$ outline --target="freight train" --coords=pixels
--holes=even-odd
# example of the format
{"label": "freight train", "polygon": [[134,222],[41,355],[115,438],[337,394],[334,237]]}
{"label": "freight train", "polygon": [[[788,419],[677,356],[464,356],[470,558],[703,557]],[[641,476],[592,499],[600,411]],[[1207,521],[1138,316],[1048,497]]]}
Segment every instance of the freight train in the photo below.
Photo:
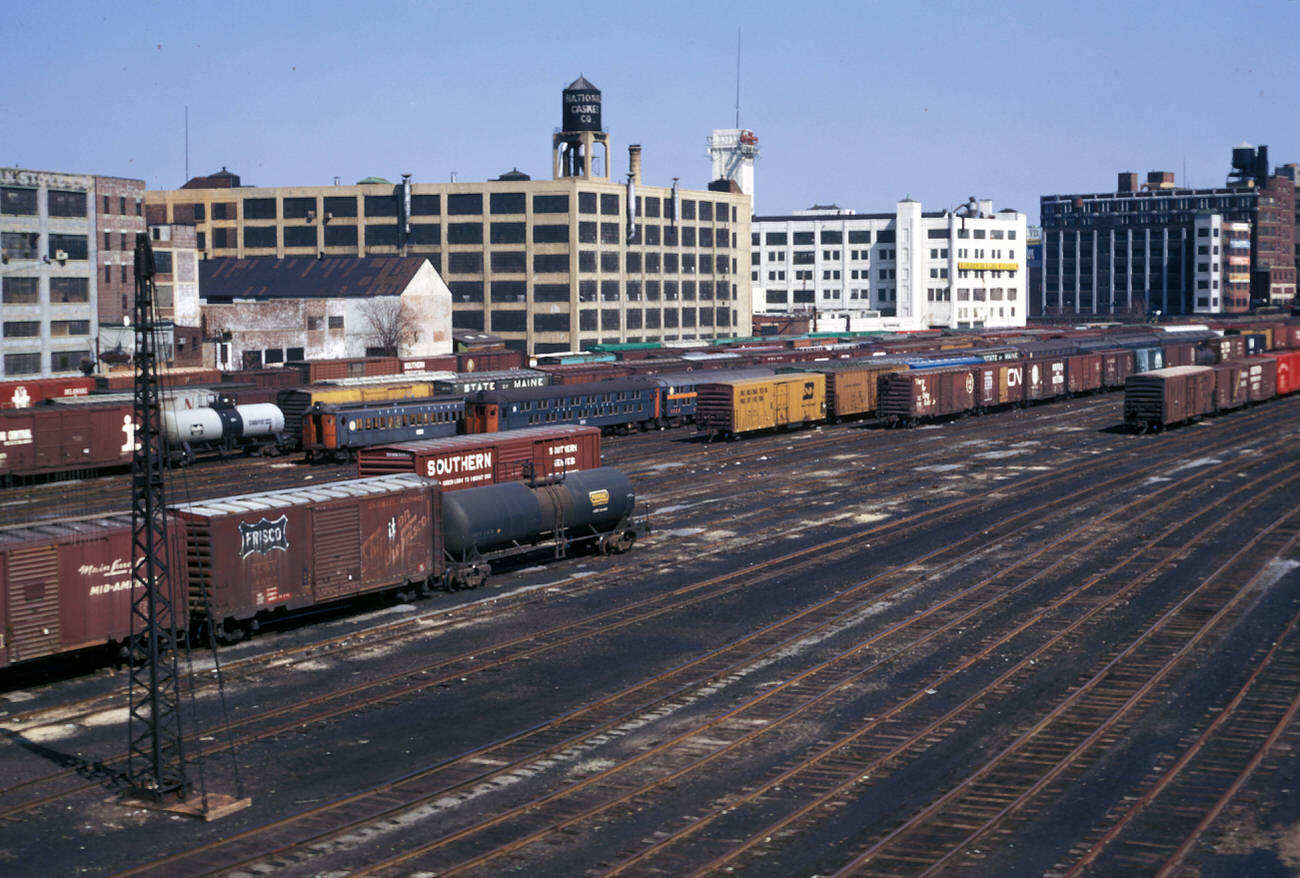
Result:
{"label": "freight train", "polygon": [[[351,459],[364,447],[447,435],[568,424],[594,425],[611,434],[697,423],[707,435],[732,437],[799,424],[879,417],[890,427],[1124,387],[1127,376],[1171,366],[1200,365],[1237,359],[1266,350],[1300,347],[1300,324],[1276,321],[1244,324],[1224,336],[1203,326],[1095,328],[946,335],[936,331],[883,338],[878,335],[733,341],[730,350],[638,345],[614,346],[597,359],[520,370],[507,356],[490,361],[501,373],[418,373],[368,374],[360,368],[403,368],[399,361],[318,362],[303,368],[228,373],[225,388],[237,387],[240,404],[278,403],[284,418],[283,437],[274,431],[238,437],[240,420],[224,419],[221,438],[204,429],[207,450],[305,448],[310,459]],[[32,477],[76,475],[129,464],[130,406],[114,411],[93,398],[83,415],[61,419],[41,407],[0,411],[0,485]],[[825,406],[824,411],[789,406],[774,383],[749,387],[770,389],[771,405],[754,407],[736,394],[735,382],[791,370],[823,375],[825,388],[806,378],[814,398],[794,402]],[[330,385],[291,386],[295,377],[336,381]],[[199,452],[179,424],[172,438]],[[699,414],[700,389],[707,386],[711,400]],[[450,364],[450,358],[415,363],[426,368]],[[886,372],[914,372],[908,381]],[[461,398],[446,404],[438,399],[451,393]],[[181,448],[179,463],[193,459]]]}
{"label": "freight train", "polygon": [[1127,428],[1136,433],[1155,432],[1300,391],[1300,351],[1267,352],[1260,356],[1226,361],[1210,366],[1177,366],[1129,376],[1125,385],[1124,422]]}
{"label": "freight train", "polygon": [[[485,486],[444,494],[438,482],[408,473],[206,500],[168,509],[168,583],[174,607],[188,607],[188,618],[172,620],[177,629],[205,627],[223,641],[234,641],[269,619],[361,595],[392,592],[407,600],[436,588],[456,589],[480,586],[491,573],[493,563],[545,549],[553,558],[586,548],[606,554],[627,551],[648,528],[648,520],[635,518],[635,492],[627,477],[616,469],[599,468],[552,478]],[[131,635],[132,527],[130,514],[0,530],[0,667],[99,645],[119,645]]]}

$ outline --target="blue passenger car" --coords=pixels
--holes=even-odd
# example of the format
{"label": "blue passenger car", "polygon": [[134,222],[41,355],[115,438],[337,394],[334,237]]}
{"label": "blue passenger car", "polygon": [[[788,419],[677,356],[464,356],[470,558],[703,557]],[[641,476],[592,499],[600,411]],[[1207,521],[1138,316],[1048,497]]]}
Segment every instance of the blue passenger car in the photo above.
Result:
{"label": "blue passenger car", "polygon": [[464,431],[465,398],[448,396],[363,403],[315,403],[304,418],[303,443],[309,460],[337,459],[344,460],[354,458],[356,449],[373,445],[457,435]]}

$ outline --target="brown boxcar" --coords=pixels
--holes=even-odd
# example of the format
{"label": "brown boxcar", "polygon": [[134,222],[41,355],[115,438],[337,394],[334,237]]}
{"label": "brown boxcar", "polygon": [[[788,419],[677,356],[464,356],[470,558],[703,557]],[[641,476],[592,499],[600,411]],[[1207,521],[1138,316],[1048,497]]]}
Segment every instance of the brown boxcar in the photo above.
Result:
{"label": "brown boxcar", "polygon": [[453,354],[448,355],[416,358],[404,358],[400,360],[402,372],[419,372],[456,371],[459,365],[457,357]]}
{"label": "brown boxcar", "polygon": [[[132,520],[129,514],[66,522],[30,525],[0,531],[0,666],[125,640],[131,635],[132,559]],[[174,629],[185,629],[189,621],[182,585],[184,578],[183,528],[174,519],[168,530],[170,581],[177,586],[173,595]]]}
{"label": "brown boxcar", "polygon": [[1277,396],[1277,376],[1278,364],[1275,359],[1267,356],[1260,356],[1239,361],[1245,368],[1248,397],[1251,403],[1264,402]]}
{"label": "brown boxcar", "polygon": [[503,348],[499,349],[462,351],[456,354],[458,364],[455,371],[462,372],[487,371],[499,371],[524,368],[524,359],[521,351],[510,349]]}
{"label": "brown boxcar", "polygon": [[976,408],[983,410],[1024,403],[1023,365],[1022,361],[1012,360],[1010,361],[994,361],[981,364],[975,364],[970,367],[975,379],[975,402]]}
{"label": "brown boxcar", "polygon": [[1234,335],[1230,336],[1222,336],[1205,340],[1201,346],[1211,351],[1216,362],[1221,362],[1240,359],[1245,356],[1245,343],[1241,336]]}
{"label": "brown boxcar", "polygon": [[0,411],[0,483],[18,477],[50,474],[84,472],[131,464],[135,444],[134,407],[128,403],[88,403],[76,406],[44,405],[32,408]]}
{"label": "brown boxcar", "polygon": [[1196,356],[1197,342],[1168,341],[1163,344],[1165,361],[1167,367],[1175,366],[1196,365]]}
{"label": "brown boxcar", "polygon": [[535,367],[535,371],[550,375],[550,384],[572,384],[589,383],[614,378],[622,378],[633,374],[633,370],[622,364],[602,362],[598,363],[585,363],[542,365]]}
{"label": "brown boxcar", "polygon": [[1067,378],[1066,357],[1043,355],[1024,361],[1025,402],[1053,399],[1067,394]]}
{"label": "brown boxcar", "polygon": [[[158,386],[171,387],[212,384],[221,382],[221,372],[215,368],[193,367],[181,367],[172,369],[159,369],[157,375]],[[131,369],[95,376],[96,388],[102,391],[130,391],[134,389],[135,374]]]}
{"label": "brown boxcar", "polygon": [[1211,367],[1193,366],[1180,366],[1154,370],[1129,376],[1125,384],[1124,418],[1127,425],[1141,432],[1195,420],[1214,411],[1215,370]]}
{"label": "brown boxcar", "polygon": [[799,372],[772,376],[731,381],[700,383],[697,387],[696,423],[704,431],[718,435],[737,436],[746,433],[791,425],[821,422],[826,418],[826,380],[823,374],[811,372]]}
{"label": "brown boxcar", "polygon": [[352,378],[396,374],[400,374],[403,370],[401,361],[395,357],[368,357],[364,358],[303,360],[285,362],[284,368],[297,370],[301,378],[301,383],[306,384],[343,378]]}
{"label": "brown boxcar", "polygon": [[251,384],[261,387],[277,388],[299,386],[303,384],[302,371],[292,368],[266,368],[240,371],[224,371],[220,380],[224,383]]}
{"label": "brown boxcar", "polygon": [[73,397],[86,397],[95,387],[95,380],[90,377],[76,377],[74,378],[53,378],[43,379],[0,381],[0,409],[17,408],[25,408],[43,400]]}
{"label": "brown boxcar", "polygon": [[976,397],[975,372],[973,366],[957,366],[915,371],[885,373],[879,376],[878,397],[878,414],[891,425],[911,425],[922,419],[957,415],[974,409]]}
{"label": "brown boxcar", "polygon": [[1286,395],[1300,390],[1300,350],[1295,351],[1275,351],[1265,355],[1277,362],[1276,374],[1276,390],[1278,395]]}
{"label": "brown boxcar", "polygon": [[443,558],[440,497],[437,485],[412,473],[200,501],[174,510],[184,524],[190,607],[196,618],[204,619],[210,606],[211,623],[218,635],[231,634],[231,626],[277,610],[290,610],[396,587],[429,587],[440,576]]}
{"label": "brown boxcar", "polygon": [[1101,358],[1102,370],[1102,387],[1107,388],[1124,388],[1128,376],[1134,372],[1134,358],[1131,351],[1124,349],[1111,349],[1097,352]]}
{"label": "brown boxcar", "polygon": [[833,422],[840,419],[875,415],[877,410],[877,398],[878,378],[882,372],[907,370],[903,364],[874,363],[859,361],[808,364],[803,368],[807,371],[820,373],[825,376],[827,418]]}
{"label": "brown boxcar", "polygon": [[597,427],[566,425],[553,427],[528,428],[500,433],[475,434],[384,445],[361,449],[358,453],[358,470],[361,477],[394,473],[412,473],[438,480],[444,490],[454,490],[526,478],[528,468],[538,477],[598,468],[601,464],[601,430]]}
{"label": "brown boxcar", "polygon": [[1245,406],[1249,401],[1249,377],[1247,368],[1242,360],[1230,360],[1215,364],[1212,368],[1215,374],[1214,399],[1214,407],[1216,411],[1225,411]]}
{"label": "brown boxcar", "polygon": [[1101,354],[1093,352],[1072,355],[1066,358],[1067,389],[1070,394],[1078,394],[1091,393],[1101,389],[1103,367]]}

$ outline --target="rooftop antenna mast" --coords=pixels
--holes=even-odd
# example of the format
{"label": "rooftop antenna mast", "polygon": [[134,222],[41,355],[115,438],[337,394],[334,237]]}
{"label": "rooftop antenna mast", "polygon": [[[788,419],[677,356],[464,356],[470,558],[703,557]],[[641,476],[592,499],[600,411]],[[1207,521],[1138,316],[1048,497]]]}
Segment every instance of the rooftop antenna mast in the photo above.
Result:
{"label": "rooftop antenna mast", "polygon": [[740,129],[740,105],[741,53],[741,29],[738,25],[737,32],[737,54],[736,79],[735,127]]}

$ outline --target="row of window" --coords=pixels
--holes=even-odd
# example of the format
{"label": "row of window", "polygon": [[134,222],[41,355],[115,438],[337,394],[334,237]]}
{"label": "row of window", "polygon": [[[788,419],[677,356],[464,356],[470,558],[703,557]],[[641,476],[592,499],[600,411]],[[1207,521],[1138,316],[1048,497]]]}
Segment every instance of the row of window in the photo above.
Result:
{"label": "row of window", "polygon": [[[89,334],[90,320],[53,320],[48,323],[48,337],[84,336]],[[42,336],[42,321],[6,321],[2,324],[3,338],[38,338]]]}
{"label": "row of window", "polygon": [[[8,354],[4,356],[5,375],[11,376],[39,374],[42,370],[41,361],[42,354],[38,352]],[[52,373],[80,371],[81,362],[86,355],[84,351],[50,351],[50,366]]]}
{"label": "row of window", "polygon": [[[583,332],[604,331],[716,328],[728,328],[731,323],[731,310],[724,307],[714,308],[703,308],[585,309],[579,312],[578,330]],[[530,312],[522,310],[494,310],[491,315],[491,331],[501,333],[527,333],[529,324]],[[537,333],[574,331],[569,312],[554,314],[531,313],[532,330]],[[485,330],[484,314],[480,311],[456,312],[453,316],[453,325],[458,329]]]}
{"label": "row of window", "polygon": [[[36,232],[2,232],[0,236],[0,249],[5,259],[34,260],[43,256],[39,251],[40,234]],[[49,233],[47,237],[47,252],[45,256],[51,260],[86,260],[88,256],[88,240],[86,235],[64,234]]]}
{"label": "row of window", "polygon": [[[661,235],[659,226],[638,227],[629,244],[699,247],[728,247],[725,232],[715,236],[713,228],[677,227],[664,227]],[[494,222],[489,225],[488,244],[524,244],[528,240],[526,223]],[[317,226],[284,226],[284,246],[316,249],[321,245],[322,235]],[[448,223],[446,244],[480,245],[484,243],[483,223]],[[323,246],[329,247],[355,247],[358,242],[358,226],[350,224],[330,224],[323,227]],[[243,247],[248,248],[275,248],[278,242],[277,226],[247,226],[243,227]],[[399,247],[400,243],[398,225],[365,225],[365,244],[369,247]],[[443,228],[437,224],[412,223],[405,239],[407,244],[441,246]],[[533,244],[568,243],[570,237],[568,225],[534,225]],[[237,247],[237,228],[218,227],[211,230],[212,246],[217,249],[231,249]],[[601,223],[599,243],[618,244],[622,239],[622,226],[617,223]],[[579,223],[579,243],[597,243],[596,223]],[[197,248],[206,249],[207,233],[197,232]]]}
{"label": "row of window", "polygon": [[[212,221],[236,220],[241,206],[243,219],[278,219],[281,211],[284,219],[327,220],[358,217],[358,198],[354,196],[324,196],[319,200],[314,196],[299,197],[248,197],[238,201],[172,205],[173,222],[187,224]],[[728,203],[689,199],[679,200],[679,217],[672,218],[672,199],[656,197],[637,197],[637,216],[726,223],[736,221],[736,208]],[[622,214],[622,195],[615,193],[579,192],[578,213],[618,216]],[[524,215],[527,211],[527,194],[520,192],[488,193],[486,213],[490,215]],[[485,214],[483,193],[459,193],[446,195],[446,215],[451,216],[480,216]],[[361,211],[365,217],[399,217],[400,193],[392,195],[365,195],[361,197]],[[569,194],[542,195],[532,195],[532,213],[537,214],[566,214],[570,212]],[[411,194],[410,216],[439,216],[442,211],[442,196],[437,194]]]}
{"label": "row of window", "polygon": [[[628,301],[695,300],[711,301],[715,299],[724,301],[737,298],[736,286],[720,281],[687,281],[629,280],[622,283],[622,298]],[[616,280],[590,281],[579,282],[579,302],[620,301],[620,282]],[[527,284],[523,281],[502,280],[490,282],[491,302],[523,302],[527,300]],[[535,283],[533,287],[533,301],[540,303],[566,303],[570,301],[570,286],[566,283]],[[480,281],[449,281],[453,303],[484,302],[484,283]]]}
{"label": "row of window", "polygon": [[[83,304],[89,302],[89,279],[85,277],[49,277],[49,303],[54,304]],[[2,300],[4,304],[40,304],[40,279],[36,277],[18,277],[6,276],[0,279],[2,286]]]}
{"label": "row of window", "polygon": [[[819,244],[871,244],[873,239],[871,230],[849,230],[846,235],[840,230],[822,229],[819,236],[813,231],[796,231],[792,233],[771,231],[765,232],[752,232],[751,243],[755,246],[760,245],[760,236],[763,243],[770,246],[793,244],[797,246]],[[896,234],[895,230],[879,230],[874,237],[877,243],[894,243]]]}

